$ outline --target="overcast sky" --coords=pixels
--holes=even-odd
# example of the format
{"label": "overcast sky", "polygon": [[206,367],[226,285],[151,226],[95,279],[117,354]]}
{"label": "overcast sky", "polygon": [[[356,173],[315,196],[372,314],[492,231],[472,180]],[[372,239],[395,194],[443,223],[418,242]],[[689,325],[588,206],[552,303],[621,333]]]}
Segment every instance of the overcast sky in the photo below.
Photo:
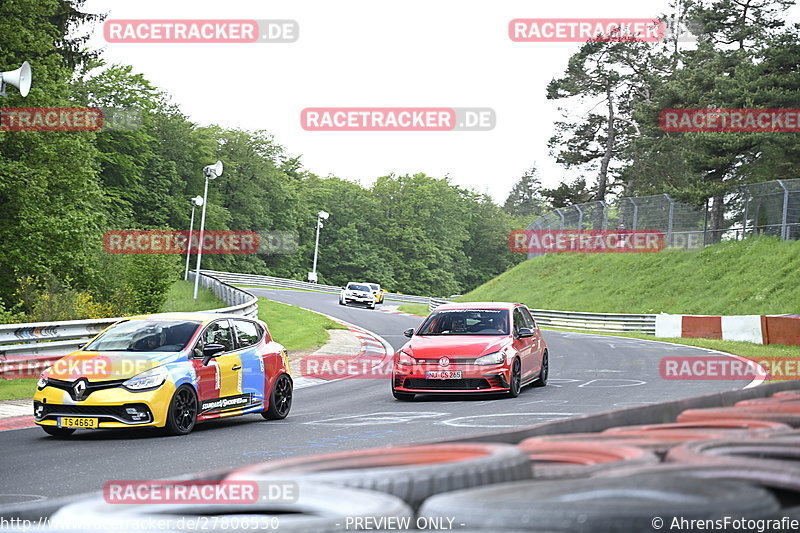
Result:
{"label": "overcast sky", "polygon": [[[569,56],[580,48],[580,43],[517,43],[508,39],[507,23],[514,18],[652,18],[667,10],[667,0],[564,0],[553,2],[522,0],[408,0],[401,2],[302,0],[88,0],[85,10],[108,13],[110,19],[295,19],[299,24],[300,38],[292,44],[107,44],[98,24],[91,46],[104,48],[106,61],[130,64],[160,88],[168,92],[192,120],[202,125],[214,123],[227,127],[269,130],[291,155],[301,155],[306,168],[322,176],[334,175],[368,184],[381,175],[420,172],[439,177],[449,176],[454,183],[490,194],[501,203],[524,170],[535,163],[546,186],[555,186],[567,176],[548,153],[547,141],[559,116],[556,103],[545,100],[546,83],[563,72]],[[492,107],[497,113],[497,126],[490,131],[407,132],[339,132],[305,131],[300,126],[300,111],[307,107]]]}

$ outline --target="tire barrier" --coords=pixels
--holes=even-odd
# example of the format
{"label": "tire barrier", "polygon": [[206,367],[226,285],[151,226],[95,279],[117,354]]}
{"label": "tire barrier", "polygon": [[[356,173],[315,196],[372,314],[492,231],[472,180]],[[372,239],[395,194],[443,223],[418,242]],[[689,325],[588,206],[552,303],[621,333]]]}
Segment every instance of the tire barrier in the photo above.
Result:
{"label": "tire barrier", "polygon": [[514,446],[503,444],[448,444],[372,449],[289,459],[257,464],[234,471],[226,479],[265,481],[278,478],[309,481],[378,491],[397,496],[415,509],[428,497],[434,494],[489,484],[531,479],[531,466],[527,455]]}
{"label": "tire barrier", "polygon": [[665,458],[669,462],[678,462],[692,464],[752,465],[753,467],[775,465],[779,464],[788,471],[793,472],[800,483],[800,438],[782,439],[764,439],[753,438],[744,440],[716,440],[685,443],[670,450]]}
{"label": "tire barrier", "polygon": [[693,422],[652,424],[644,425],[621,426],[604,430],[605,434],[642,435],[667,435],[682,431],[707,431],[717,433],[729,433],[734,430],[763,433],[791,430],[790,426],[781,423],[757,420],[739,419],[729,419],[727,420],[720,420]]}
{"label": "tire barrier", "polygon": [[790,390],[778,392],[772,395],[772,398],[792,398],[800,400],[800,390]]}
{"label": "tire barrier", "polygon": [[583,533],[654,532],[655,517],[659,517],[667,527],[673,518],[696,519],[714,519],[728,516],[752,519],[772,517],[780,511],[778,501],[768,490],[745,483],[723,480],[710,484],[704,481],[685,477],[665,476],[631,476],[623,478],[605,478],[597,477],[572,480],[516,482],[441,494],[426,500],[420,510],[420,516],[432,517],[455,516],[468,527],[502,531],[506,529],[553,530]]}
{"label": "tire barrier", "polygon": [[761,406],[780,404],[786,404],[800,406],[800,397],[789,396],[787,397],[780,397],[760,398],[745,400],[735,403],[734,407]]}
{"label": "tire barrier", "polygon": [[659,455],[663,455],[671,448],[688,441],[711,439],[723,437],[746,436],[750,433],[732,430],[723,434],[718,431],[700,430],[675,430],[670,431],[650,432],[635,434],[626,434],[605,432],[597,433],[580,433],[544,436],[530,438],[538,440],[556,443],[566,443],[573,442],[596,443],[613,446],[631,446],[650,451]]}
{"label": "tire barrier", "polygon": [[84,501],[89,498],[96,496],[95,493],[82,494],[56,498],[30,498],[24,499],[20,498],[10,502],[6,498],[0,506],[0,517],[11,519],[26,520],[37,523],[42,519],[49,517],[62,507],[70,504]]}
{"label": "tire barrier", "polygon": [[533,477],[537,479],[560,479],[582,477],[587,477],[596,472],[607,469],[633,465],[655,464],[659,462],[658,456],[647,450],[637,447],[594,442],[547,441],[536,438],[531,438],[522,442],[517,446],[530,457],[532,463]]}
{"label": "tire barrier", "polygon": [[709,480],[725,479],[746,482],[774,490],[800,492],[800,478],[796,472],[788,471],[783,464],[762,464],[757,466],[736,464],[702,464],[662,463],[657,465],[649,465],[633,467],[626,467],[598,472],[596,477],[620,477],[646,475],[652,476],[669,475]]}
{"label": "tire barrier", "polygon": [[203,531],[248,531],[269,529],[287,533],[323,533],[346,530],[346,521],[361,518],[413,519],[413,512],[403,501],[391,495],[372,491],[345,488],[300,482],[297,486],[297,501],[261,501],[250,504],[224,504],[214,503],[192,504],[109,504],[102,498],[87,500],[63,507],[52,516],[53,521],[81,521],[87,524],[97,525],[100,531],[136,531],[134,524],[147,523],[151,520],[161,520],[168,524],[166,528],[181,531],[195,531],[199,523],[204,524]]}
{"label": "tire barrier", "polygon": [[794,428],[800,428],[800,406],[789,404],[766,404],[764,405],[753,405],[745,407],[728,407],[697,409],[688,409],[677,416],[677,422],[701,422],[730,419],[751,419],[783,423]]}

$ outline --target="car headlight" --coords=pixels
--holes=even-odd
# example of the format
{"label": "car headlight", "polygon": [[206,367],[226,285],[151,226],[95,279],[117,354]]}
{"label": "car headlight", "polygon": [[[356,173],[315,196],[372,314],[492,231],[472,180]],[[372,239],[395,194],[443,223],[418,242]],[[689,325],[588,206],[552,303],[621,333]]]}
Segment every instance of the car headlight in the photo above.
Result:
{"label": "car headlight", "polygon": [[45,370],[40,376],[37,383],[37,387],[40,391],[41,390],[47,386],[48,382],[47,372]]}
{"label": "car headlight", "polygon": [[413,357],[405,352],[401,351],[399,354],[398,360],[398,364],[403,365],[413,365],[417,362],[416,361]]}
{"label": "car headlight", "polygon": [[165,366],[162,365],[139,374],[127,380],[123,383],[123,387],[132,390],[142,390],[155,388],[163,384],[169,374]]}
{"label": "car headlight", "polygon": [[504,362],[505,355],[503,351],[496,351],[498,352],[491,353],[481,357],[475,360],[475,365],[487,365],[500,364]]}

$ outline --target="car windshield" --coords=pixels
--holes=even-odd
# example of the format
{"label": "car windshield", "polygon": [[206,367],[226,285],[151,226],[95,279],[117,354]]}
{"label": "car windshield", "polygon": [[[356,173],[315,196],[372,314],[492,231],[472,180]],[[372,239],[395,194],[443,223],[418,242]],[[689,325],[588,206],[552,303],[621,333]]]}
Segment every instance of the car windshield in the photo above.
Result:
{"label": "car windshield", "polygon": [[348,290],[355,291],[359,291],[370,292],[370,288],[369,287],[365,285],[355,284],[352,284],[348,285]]}
{"label": "car windshield", "polygon": [[419,329],[417,335],[509,335],[508,311],[504,309],[455,309],[437,311],[430,315]]}
{"label": "car windshield", "polygon": [[162,320],[139,319],[121,322],[112,326],[84,348],[85,351],[96,351],[175,352],[183,350],[189,342],[199,326],[199,322],[176,320]]}

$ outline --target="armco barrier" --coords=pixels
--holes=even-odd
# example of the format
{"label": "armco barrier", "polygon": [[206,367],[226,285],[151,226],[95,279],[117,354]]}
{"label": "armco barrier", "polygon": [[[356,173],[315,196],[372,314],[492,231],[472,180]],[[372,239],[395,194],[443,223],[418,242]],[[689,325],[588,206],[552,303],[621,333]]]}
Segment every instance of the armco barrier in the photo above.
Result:
{"label": "armco barrier", "polygon": [[[337,294],[341,291],[341,287],[301,281],[270,276],[251,274],[242,274],[207,270],[203,270],[202,272],[230,284],[270,288],[295,289]],[[386,300],[404,303],[410,303],[429,304],[431,298],[424,296],[408,295],[396,293],[386,293],[385,298]]]}
{"label": "armco barrier", "polygon": [[[4,374],[17,373],[23,368],[30,372],[47,368],[55,360],[77,349],[105,328],[126,317],[55,322],[8,324],[0,325],[0,377]],[[258,301],[255,296],[244,290],[230,285],[201,272],[200,285],[212,291],[218,297],[231,306],[209,311],[217,313],[230,313],[253,317],[258,314]],[[194,280],[194,273],[190,273],[190,279]]]}
{"label": "armco barrier", "polygon": [[[531,309],[534,316],[542,326],[562,327],[589,331],[655,333],[655,314],[629,314],[595,313]],[[336,286],[318,284],[282,278],[250,274],[240,274],[216,271],[202,271],[231,284],[261,287],[310,290],[325,293],[338,294],[341,288]],[[449,299],[391,293],[386,293],[386,301],[427,304],[430,312],[441,304],[449,303]]]}

